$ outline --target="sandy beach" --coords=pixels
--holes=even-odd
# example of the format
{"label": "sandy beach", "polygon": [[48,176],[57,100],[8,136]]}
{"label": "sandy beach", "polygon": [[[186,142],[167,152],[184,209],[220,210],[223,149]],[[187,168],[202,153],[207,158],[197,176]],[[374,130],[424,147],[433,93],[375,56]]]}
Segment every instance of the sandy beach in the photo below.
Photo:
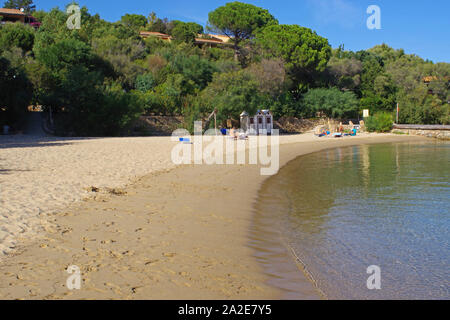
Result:
{"label": "sandy beach", "polygon": [[[254,218],[253,205],[260,186],[266,177],[260,175],[259,165],[191,165],[175,166],[170,159],[171,150],[176,144],[167,138],[67,139],[23,137],[0,137],[0,183],[1,187],[0,228],[0,249],[4,254],[0,259],[0,298],[5,299],[276,299],[280,298],[317,299],[322,298],[309,281],[298,272],[294,281],[299,291],[288,294],[270,283],[270,277],[258,261],[253,239],[261,237],[253,226]],[[407,136],[368,134],[343,139],[319,138],[309,134],[280,137],[280,166],[299,156],[329,148],[370,143],[385,143],[418,140],[423,138]],[[82,289],[71,291],[66,288],[67,268],[72,265],[80,266],[82,276]],[[292,263],[286,272],[296,271],[296,265]],[[289,253],[281,250],[279,254],[289,258]]]}

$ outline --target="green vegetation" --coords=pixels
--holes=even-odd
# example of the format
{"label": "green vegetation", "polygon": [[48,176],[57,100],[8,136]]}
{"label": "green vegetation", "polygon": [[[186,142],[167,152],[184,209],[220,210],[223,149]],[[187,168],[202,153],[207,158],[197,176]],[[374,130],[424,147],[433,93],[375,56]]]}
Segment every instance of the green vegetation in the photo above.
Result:
{"label": "green vegetation", "polygon": [[391,114],[384,112],[379,112],[373,116],[366,119],[366,127],[369,132],[377,132],[381,133],[391,131],[393,126],[393,118]]}
{"label": "green vegetation", "polygon": [[7,24],[2,27],[0,35],[0,47],[4,50],[9,50],[15,47],[19,48],[26,52],[31,51],[33,47],[34,43],[34,32],[33,28],[19,23],[14,24]]}
{"label": "green vegetation", "polygon": [[327,117],[340,119],[347,118],[353,118],[357,117],[358,109],[358,101],[355,95],[351,92],[343,92],[336,88],[327,89],[325,88],[310,89],[304,96],[303,100],[303,104],[305,115],[311,117],[318,113],[324,113]]}
{"label": "green vegetation", "polygon": [[[308,28],[295,25],[281,25],[267,10],[248,4],[233,1],[211,12],[207,29],[231,38],[231,45],[212,46],[195,44],[196,37],[208,38],[202,26],[192,22],[171,21],[157,17],[155,13],[148,15],[126,14],[117,22],[107,22],[98,15],[92,15],[85,6],[81,10],[81,30],[69,30],[66,26],[68,15],[58,7],[48,12],[36,11],[32,14],[43,23],[38,30],[18,23],[1,25],[0,30],[0,122],[19,129],[28,105],[36,104],[53,113],[57,133],[63,135],[126,135],[137,118],[143,114],[184,116],[187,128],[191,128],[193,120],[201,119],[217,108],[219,122],[232,118],[237,119],[243,110],[252,113],[259,109],[270,109],[276,118],[284,116],[307,117],[324,116],[338,118],[358,118],[366,108],[375,116],[367,121],[372,131],[389,131],[396,104],[400,103],[400,123],[450,124],[449,90],[450,64],[430,62],[383,44],[365,51],[352,52],[340,47],[333,50],[327,40]],[[139,30],[167,33],[175,39],[170,42],[151,37],[144,39],[139,36]],[[6,2],[11,7],[26,7],[33,11],[32,1],[11,1]],[[429,77],[425,84],[424,77]]]}
{"label": "green vegetation", "polygon": [[0,120],[0,125],[20,126],[24,118],[24,114],[31,98],[31,84],[24,71],[20,68],[15,67],[11,65],[10,61],[3,57],[0,57],[0,100],[4,106],[2,109]]}
{"label": "green vegetation", "polygon": [[291,77],[293,90],[300,90],[299,92],[308,88],[308,87],[320,73],[324,71],[331,56],[331,48],[327,39],[319,36],[310,29],[294,25],[272,25],[262,30],[257,36],[257,42],[262,48],[265,55],[270,58],[281,57],[285,62],[286,70]]}
{"label": "green vegetation", "polygon": [[231,37],[234,44],[235,55],[235,59],[240,60],[244,64],[244,57],[240,56],[243,54],[242,49],[240,46],[243,41],[253,39],[256,33],[257,32],[267,26],[278,24],[278,21],[266,10],[253,5],[239,2],[232,2],[218,8],[209,14],[209,30]]}

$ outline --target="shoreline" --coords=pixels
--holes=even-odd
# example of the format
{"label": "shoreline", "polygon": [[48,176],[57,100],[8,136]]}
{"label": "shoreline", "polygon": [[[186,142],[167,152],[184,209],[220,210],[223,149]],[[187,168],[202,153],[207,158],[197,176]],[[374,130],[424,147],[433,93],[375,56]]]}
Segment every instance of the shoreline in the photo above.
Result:
{"label": "shoreline", "polygon": [[[3,284],[0,288],[0,296],[4,299],[252,299],[276,299],[286,297],[286,291],[273,285],[255,250],[255,216],[254,205],[260,188],[267,177],[261,177],[258,166],[200,166],[188,165],[145,176],[126,188],[124,194],[102,195],[73,205],[53,215],[44,235],[36,239],[25,240],[16,251],[0,261],[0,276]],[[293,139],[280,146],[280,167],[300,156],[331,148],[360,144],[417,141],[426,138],[389,135],[371,135],[342,140],[329,139],[325,140],[309,139],[304,134],[302,139]],[[64,284],[69,275],[65,271],[69,265],[79,265],[82,275],[82,291],[68,291]],[[286,298],[319,299],[310,283],[300,278],[304,291]]]}
{"label": "shoreline", "polygon": [[[315,283],[313,283],[314,279],[310,277],[307,268],[295,255],[283,242],[280,231],[274,228],[274,217],[266,213],[261,216],[261,210],[255,209],[254,220],[254,225],[251,231],[251,237],[253,245],[258,252],[257,258],[262,266],[270,284],[281,292],[281,299],[301,300],[306,299],[327,299],[327,297]],[[291,162],[301,157],[338,148],[364,145],[394,143],[405,143],[417,141],[427,141],[434,140],[427,137],[413,136],[397,136],[389,134],[367,137],[360,137],[359,141],[355,140],[339,140],[339,143],[328,141],[325,144],[304,146],[303,151],[300,143],[291,146],[290,150],[281,150],[289,146],[280,146],[281,157],[280,170]],[[272,176],[263,181],[258,190],[258,194],[267,182],[275,176]],[[257,202],[253,205],[257,208]],[[269,235],[264,237],[261,235]]]}

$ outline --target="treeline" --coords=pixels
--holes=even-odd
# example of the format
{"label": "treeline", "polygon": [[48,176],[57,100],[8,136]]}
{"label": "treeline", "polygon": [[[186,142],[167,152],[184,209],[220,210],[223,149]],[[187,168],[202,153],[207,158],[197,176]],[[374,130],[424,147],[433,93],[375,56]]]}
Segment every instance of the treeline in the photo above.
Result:
{"label": "treeline", "polygon": [[[230,118],[238,119],[243,109],[251,113],[263,108],[272,110],[275,116],[355,118],[365,109],[392,114],[398,102],[401,108],[400,123],[450,124],[449,103],[450,63],[435,64],[383,44],[366,51],[350,52],[341,47],[333,50],[326,39],[307,28],[296,25],[281,25],[268,11],[249,4],[234,2],[210,12],[208,30],[197,24],[158,18],[153,12],[148,17],[126,13],[118,22],[108,22],[82,8],[81,30],[69,30],[66,25],[68,15],[57,7],[49,12],[39,11],[32,13],[43,25],[37,30],[22,24],[5,24],[0,29],[0,92],[1,124],[19,127],[29,104],[40,105],[55,114],[57,134],[72,135],[129,135],[130,126],[141,114],[184,115],[188,129],[193,122],[217,109],[220,122]],[[227,35],[232,38],[231,46],[213,47],[195,45],[197,35],[208,32]],[[138,33],[143,30],[170,34],[175,39],[170,42],[154,38],[142,39]],[[425,76],[431,77],[429,84],[422,81]]]}

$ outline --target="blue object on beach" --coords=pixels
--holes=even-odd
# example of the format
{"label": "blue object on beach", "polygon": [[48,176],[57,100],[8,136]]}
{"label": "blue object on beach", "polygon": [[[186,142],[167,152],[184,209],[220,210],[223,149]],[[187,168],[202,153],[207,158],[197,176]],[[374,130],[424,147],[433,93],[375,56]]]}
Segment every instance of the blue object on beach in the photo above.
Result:
{"label": "blue object on beach", "polygon": [[356,136],[357,135],[357,131],[358,130],[354,129],[353,128],[351,136]]}
{"label": "blue object on beach", "polygon": [[190,139],[186,138],[179,138],[179,141],[182,142],[190,142]]}

